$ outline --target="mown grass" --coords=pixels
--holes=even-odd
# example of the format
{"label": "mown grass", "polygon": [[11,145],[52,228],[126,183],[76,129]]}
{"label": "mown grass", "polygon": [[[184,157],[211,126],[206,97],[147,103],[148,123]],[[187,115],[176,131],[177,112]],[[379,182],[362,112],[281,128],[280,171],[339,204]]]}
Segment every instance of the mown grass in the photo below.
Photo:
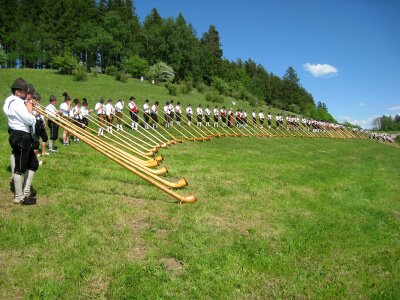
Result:
{"label": "mown grass", "polygon": [[8,186],[9,178],[8,164],[9,150],[6,133],[4,129],[0,134],[1,155],[0,166],[0,298],[164,298],[175,299],[186,298],[377,298],[397,299],[400,294],[399,234],[400,210],[400,162],[398,149],[364,140],[295,139],[221,138],[206,142],[178,144],[162,151],[170,171],[169,177],[186,177],[190,185],[180,193],[193,193],[200,199],[196,203],[179,206],[169,197],[82,143],[74,144],[47,158],[37,173],[34,184],[39,192],[37,205],[33,207],[13,206]]}

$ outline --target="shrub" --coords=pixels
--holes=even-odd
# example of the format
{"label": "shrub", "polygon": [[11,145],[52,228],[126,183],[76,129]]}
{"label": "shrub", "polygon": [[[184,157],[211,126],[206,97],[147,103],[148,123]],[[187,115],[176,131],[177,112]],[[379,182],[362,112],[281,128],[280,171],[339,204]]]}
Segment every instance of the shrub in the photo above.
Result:
{"label": "shrub", "polygon": [[395,139],[396,142],[400,144],[400,134],[397,134],[396,138]]}
{"label": "shrub", "polygon": [[136,55],[126,59],[123,63],[123,67],[126,72],[137,78],[143,75],[148,71],[149,67],[148,61]]}
{"label": "shrub", "polygon": [[126,83],[128,80],[130,76],[129,75],[129,74],[119,71],[117,71],[115,75],[115,79],[124,83]]}
{"label": "shrub", "polygon": [[301,111],[299,106],[295,104],[291,103],[293,104],[291,104],[288,106],[288,110],[294,113],[299,114]]}
{"label": "shrub", "polygon": [[189,81],[185,81],[181,82],[179,89],[180,93],[184,94],[188,94],[192,91],[193,87],[192,83]]}
{"label": "shrub", "polygon": [[229,91],[230,89],[228,84],[222,79],[218,77],[214,76],[212,79],[212,84],[210,85],[222,95],[229,95]]}
{"label": "shrub", "polygon": [[218,93],[218,91],[214,90],[210,90],[212,91],[207,92],[205,96],[206,101],[219,103],[223,103],[224,101],[223,96]]}
{"label": "shrub", "polygon": [[166,89],[167,88],[169,95],[173,96],[177,96],[178,94],[178,92],[179,86],[170,82],[167,82],[165,85]]}
{"label": "shrub", "polygon": [[163,62],[159,62],[149,68],[148,77],[152,79],[154,79],[158,82],[172,82],[175,76],[175,73],[172,67],[168,66],[167,64]]}
{"label": "shrub", "polygon": [[208,88],[207,85],[206,85],[202,82],[197,82],[195,88],[196,86],[196,88],[198,92],[203,94],[204,93],[206,92]]}
{"label": "shrub", "polygon": [[52,62],[52,67],[56,69],[58,69],[61,74],[72,74],[72,72],[78,64],[78,60],[71,55],[71,54],[67,52],[62,56],[57,56],[53,57]]}
{"label": "shrub", "polygon": [[86,66],[84,63],[80,63],[78,64],[77,64],[72,72],[73,77],[74,75],[74,80],[79,81],[86,81],[88,78],[88,74],[86,71]]}
{"label": "shrub", "polygon": [[98,74],[101,73],[101,68],[99,67],[93,67],[91,68],[90,69],[91,73],[93,77],[98,77]]}
{"label": "shrub", "polygon": [[7,60],[7,56],[4,50],[2,49],[0,49],[0,65],[3,65]]}
{"label": "shrub", "polygon": [[118,69],[114,66],[107,66],[105,70],[105,74],[108,75],[112,76],[116,76],[118,72]]}

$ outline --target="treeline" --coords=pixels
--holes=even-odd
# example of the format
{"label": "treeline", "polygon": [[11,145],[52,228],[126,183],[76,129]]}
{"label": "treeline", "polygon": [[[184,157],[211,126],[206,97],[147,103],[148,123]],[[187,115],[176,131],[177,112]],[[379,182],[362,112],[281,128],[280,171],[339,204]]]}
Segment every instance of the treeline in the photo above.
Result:
{"label": "treeline", "polygon": [[396,131],[400,130],[400,115],[396,114],[393,118],[391,115],[386,116],[386,115],[376,118],[373,121],[373,125],[374,129],[384,131]]}
{"label": "treeline", "polygon": [[217,100],[220,95],[231,96],[237,99],[245,100],[254,105],[266,104],[321,120],[334,121],[325,104],[316,106],[312,95],[300,85],[300,81],[294,69],[290,66],[282,78],[269,72],[261,65],[250,59],[246,60],[230,61],[224,58],[218,30],[212,25],[198,39],[196,30],[181,14],[176,18],[162,18],[154,8],[141,24],[136,14],[133,0],[58,0],[2,0],[0,6],[0,53],[0,63],[7,67],[15,67],[17,63],[26,68],[55,68],[64,73],[72,73],[78,63],[81,69],[104,72],[108,68],[123,79],[125,74],[138,78],[143,75],[156,78],[169,84],[180,83],[193,86],[201,90],[208,89],[209,100]]}

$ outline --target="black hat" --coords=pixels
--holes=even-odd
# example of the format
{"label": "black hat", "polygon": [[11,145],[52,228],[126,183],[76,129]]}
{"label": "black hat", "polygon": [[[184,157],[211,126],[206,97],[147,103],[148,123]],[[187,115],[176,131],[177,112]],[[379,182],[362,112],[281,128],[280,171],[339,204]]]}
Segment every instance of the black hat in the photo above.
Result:
{"label": "black hat", "polygon": [[82,102],[83,107],[84,105],[88,105],[88,102],[86,98],[83,98],[83,104]]}
{"label": "black hat", "polygon": [[110,99],[109,98],[108,102],[112,102],[114,100]]}
{"label": "black hat", "polygon": [[49,99],[49,102],[56,101],[57,100],[55,96],[53,95],[51,95]]}
{"label": "black hat", "polygon": [[32,84],[28,84],[27,87],[26,92],[30,94],[31,94],[35,93],[35,89]]}
{"label": "black hat", "polygon": [[70,96],[66,93],[68,92],[65,92],[61,95],[65,97],[64,101],[71,100]]}
{"label": "black hat", "polygon": [[32,97],[34,99],[40,101],[41,99],[41,97],[39,93],[35,92]]}
{"label": "black hat", "polygon": [[21,78],[17,78],[14,82],[12,86],[11,85],[11,89],[15,89],[22,90],[26,91],[28,86],[26,81],[25,80]]}
{"label": "black hat", "polygon": [[133,96],[131,96],[129,100],[134,100],[136,98]]}

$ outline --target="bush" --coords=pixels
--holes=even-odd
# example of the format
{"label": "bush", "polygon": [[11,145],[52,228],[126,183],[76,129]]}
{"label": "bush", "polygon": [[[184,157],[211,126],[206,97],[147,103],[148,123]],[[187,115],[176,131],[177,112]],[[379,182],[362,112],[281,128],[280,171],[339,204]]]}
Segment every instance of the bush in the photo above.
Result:
{"label": "bush", "polygon": [[295,104],[291,103],[293,104],[291,104],[288,106],[288,110],[294,113],[299,114],[301,111],[299,106]]}
{"label": "bush", "polygon": [[2,49],[0,49],[0,65],[6,64],[5,63],[7,60],[7,56],[4,50]]}
{"label": "bush", "polygon": [[229,95],[229,93],[230,89],[228,84],[222,79],[218,77],[214,76],[212,79],[212,83],[211,85],[214,89],[218,91],[219,94],[224,95]]}
{"label": "bush", "polygon": [[179,86],[170,82],[169,82],[165,84],[166,89],[167,88],[169,95],[173,96],[177,96],[178,94],[178,92]]}
{"label": "bush", "polygon": [[101,68],[99,67],[94,67],[90,68],[90,69],[92,76],[97,78],[99,73],[101,73]]}
{"label": "bush", "polygon": [[115,75],[115,79],[124,83],[126,83],[130,77],[129,74],[123,72],[117,71]]}
{"label": "bush", "polygon": [[400,134],[397,134],[396,138],[395,139],[396,142],[400,144]]}
{"label": "bush", "polygon": [[114,66],[107,66],[105,70],[105,74],[108,75],[112,76],[116,76],[118,72],[118,69]]}
{"label": "bush", "polygon": [[175,73],[172,67],[168,66],[167,64],[163,62],[159,62],[149,68],[148,77],[157,81],[158,82],[172,82],[175,76]]}
{"label": "bush", "polygon": [[203,94],[204,93],[206,92],[208,88],[207,85],[206,85],[202,82],[197,82],[196,84],[196,88],[198,92]]}
{"label": "bush", "polygon": [[180,93],[184,94],[188,94],[192,91],[193,87],[192,83],[189,81],[185,81],[181,82],[179,89]]}
{"label": "bush", "polygon": [[78,60],[71,55],[71,54],[67,52],[62,56],[57,56],[53,57],[52,62],[52,67],[56,69],[58,69],[61,74],[72,74],[72,72],[78,64]]}
{"label": "bush", "polygon": [[88,78],[88,74],[86,71],[86,65],[83,63],[78,63],[72,72],[73,77],[74,75],[74,80],[79,81],[86,81]]}
{"label": "bush", "polygon": [[207,92],[205,96],[206,101],[219,103],[223,103],[224,101],[223,96],[218,93],[218,91],[214,90],[210,90],[212,91]]}
{"label": "bush", "polygon": [[126,59],[123,63],[123,67],[126,72],[131,74],[133,77],[137,78],[143,75],[148,71],[149,67],[148,61],[136,55]]}

